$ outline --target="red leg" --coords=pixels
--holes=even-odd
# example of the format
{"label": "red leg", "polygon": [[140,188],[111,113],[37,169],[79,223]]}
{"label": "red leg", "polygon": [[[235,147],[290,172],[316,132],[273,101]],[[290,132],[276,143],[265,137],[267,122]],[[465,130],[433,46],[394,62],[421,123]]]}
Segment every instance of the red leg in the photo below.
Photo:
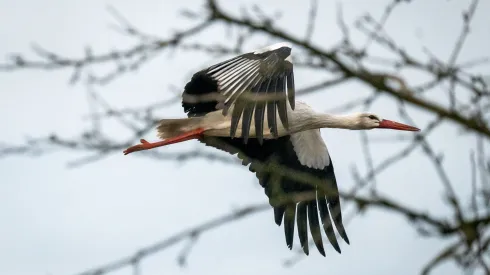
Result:
{"label": "red leg", "polygon": [[126,155],[133,152],[150,149],[167,145],[181,142],[193,139],[196,139],[202,136],[204,129],[200,128],[190,131],[178,136],[170,138],[164,140],[151,143],[142,138],[140,141],[142,143],[131,147],[122,152]]}

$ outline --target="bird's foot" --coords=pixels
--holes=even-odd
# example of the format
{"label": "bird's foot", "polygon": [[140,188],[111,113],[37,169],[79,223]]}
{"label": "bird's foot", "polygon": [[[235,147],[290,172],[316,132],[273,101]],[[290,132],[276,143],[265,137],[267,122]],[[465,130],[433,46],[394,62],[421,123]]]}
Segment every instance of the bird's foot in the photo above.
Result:
{"label": "bird's foot", "polygon": [[135,145],[130,147],[123,151],[124,155],[126,155],[133,152],[151,149],[154,148],[167,145],[181,142],[193,139],[196,139],[201,137],[204,131],[204,129],[200,128],[190,131],[178,136],[170,138],[160,141],[150,143],[144,139],[140,139],[141,144]]}
{"label": "bird's foot", "polygon": [[124,151],[123,150],[124,155],[126,155],[133,152],[145,150],[151,149],[153,144],[151,143],[150,143],[144,139],[140,139],[141,144],[135,145],[128,148]]}

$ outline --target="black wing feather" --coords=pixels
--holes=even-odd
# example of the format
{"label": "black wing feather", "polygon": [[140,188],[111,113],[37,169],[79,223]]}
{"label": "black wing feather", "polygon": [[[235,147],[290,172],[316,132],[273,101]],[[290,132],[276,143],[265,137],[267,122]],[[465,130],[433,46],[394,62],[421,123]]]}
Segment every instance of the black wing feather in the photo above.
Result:
{"label": "black wing feather", "polygon": [[[228,115],[228,110],[233,106],[232,119],[233,123],[230,132],[230,137],[234,137],[238,126],[238,121],[242,118],[242,138],[245,143],[248,139],[250,128],[249,122],[255,112],[255,120],[256,134],[262,143],[263,135],[264,113],[263,109],[267,106],[268,112],[273,118],[268,121],[270,128],[277,134],[277,122],[275,118],[278,113],[282,123],[287,130],[289,126],[287,116],[287,98],[292,109],[294,109],[294,95],[295,91],[293,65],[289,57],[291,53],[291,47],[283,45],[269,50],[255,53],[251,52],[243,54],[216,64],[196,73],[185,87],[183,95],[183,106],[189,117],[194,116],[200,116],[210,112],[222,109],[224,115]],[[198,101],[188,101],[184,95],[190,95],[201,96],[210,93],[218,94],[217,98]],[[241,101],[252,101],[259,95],[277,95],[273,98],[265,100],[264,104],[252,102],[253,108]],[[259,97],[259,101],[265,99]]]}
{"label": "black wing feather", "polygon": [[[287,130],[289,127],[288,119],[287,114],[287,100],[285,97],[284,99],[276,101],[277,108],[281,122]],[[283,75],[282,77],[277,79],[276,96],[278,92],[283,94],[286,90],[286,77]]]}
{"label": "black wing feather", "polygon": [[349,244],[350,242],[349,240],[342,222],[342,217],[340,201],[339,196],[337,183],[334,171],[333,166],[332,160],[330,158],[330,162],[332,165],[328,166],[329,175],[327,179],[328,187],[330,192],[326,197],[329,203],[328,205],[330,212],[331,217],[339,234],[345,242]]}
{"label": "black wing feather", "polygon": [[264,123],[263,118],[264,120],[265,106],[266,106],[264,102],[257,102],[257,104],[255,108],[255,121],[256,137],[259,143],[259,144],[263,144],[263,127]]}
{"label": "black wing feather", "polygon": [[231,119],[231,131],[230,136],[233,137],[234,137],[237,129],[237,126],[241,117],[241,115],[246,106],[247,103],[244,101],[240,101],[234,106],[233,113]]}
{"label": "black wing feather", "polygon": [[317,201],[309,201],[308,203],[307,201],[308,211],[308,216],[310,228],[310,231],[315,244],[319,252],[325,257],[325,253],[322,240],[320,227],[318,217]]}
{"label": "black wing feather", "polygon": [[289,249],[292,249],[293,245],[294,235],[294,229],[295,219],[296,205],[294,204],[290,204],[286,205],[286,208],[284,216],[284,228],[286,243]]}
{"label": "black wing feather", "polygon": [[247,103],[245,108],[243,112],[242,123],[242,129],[248,129],[243,133],[243,137],[244,143],[247,143],[249,136],[249,131],[251,123],[252,115],[254,109],[254,104]]}
{"label": "black wing feather", "polygon": [[337,252],[341,254],[341,251],[338,243],[336,237],[332,224],[330,217],[329,211],[325,194],[320,191],[317,191],[317,198],[319,210],[320,215],[325,233],[329,241]]}
{"label": "black wing feather", "polygon": [[276,106],[275,102],[267,102],[267,116],[269,128],[273,136],[276,137],[278,136],[278,131],[276,121],[276,115],[275,117],[276,110]]}
{"label": "black wing feather", "polygon": [[297,206],[297,223],[299,240],[303,250],[306,255],[309,255],[308,235],[307,212],[307,204],[304,202],[299,202]]}
{"label": "black wing feather", "polygon": [[[263,133],[264,117],[265,111],[267,104],[267,102],[263,101],[258,101],[255,110],[255,118],[256,136],[260,144],[264,143],[263,142]],[[257,92],[257,94],[266,94],[269,89],[272,79],[266,79],[261,83]]]}
{"label": "black wing feather", "polygon": [[286,70],[287,74],[287,86],[289,103],[290,103],[292,109],[294,110],[295,106],[295,92],[294,75],[292,66]]}
{"label": "black wing feather", "polygon": [[281,225],[284,213],[286,208],[284,207],[286,206],[278,206],[274,208],[274,213],[275,223],[279,226]]}
{"label": "black wing feather", "polygon": [[[340,249],[330,219],[330,214],[340,235],[348,244],[348,239],[343,226],[337,187],[332,163],[323,169],[316,169],[307,167],[300,164],[290,140],[290,135],[271,140],[266,138],[261,145],[257,139],[249,139],[246,145],[242,140],[222,137],[204,137],[199,140],[207,145],[234,154],[238,153],[244,165],[250,164],[249,170],[255,173],[266,194],[269,198],[269,202],[274,209],[274,220],[277,225],[281,225],[283,219],[286,244],[291,249],[293,245],[295,218],[297,225],[300,242],[305,254],[309,253],[307,245],[308,219],[311,235],[319,252],[325,256],[321,235],[320,222],[318,218],[319,213],[328,239],[335,249],[340,253]],[[277,205],[273,200],[282,193],[289,195],[317,190],[313,187],[267,171],[257,171],[254,160],[267,164],[272,161],[293,170],[308,173],[325,181],[326,185],[334,191],[327,196],[317,191],[316,200],[301,202],[297,204]]]}

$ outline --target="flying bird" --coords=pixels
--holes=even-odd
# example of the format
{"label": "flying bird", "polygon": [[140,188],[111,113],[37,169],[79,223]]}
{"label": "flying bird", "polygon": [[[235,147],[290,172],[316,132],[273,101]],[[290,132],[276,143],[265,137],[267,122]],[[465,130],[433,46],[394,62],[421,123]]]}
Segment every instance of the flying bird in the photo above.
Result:
{"label": "flying bird", "polygon": [[[308,238],[308,226],[317,250],[325,257],[325,251],[323,245],[320,221],[327,238],[337,252],[341,253],[334,229],[334,225],[343,241],[350,243],[343,224],[339,194],[332,160],[320,133],[320,128],[338,128],[354,130],[389,129],[408,131],[420,131],[415,127],[384,119],[372,113],[358,113],[343,115],[328,114],[315,111],[305,103],[295,100],[295,86],[290,43],[278,43],[270,46],[240,55],[209,67],[194,74],[192,78],[185,86],[182,96],[182,106],[188,117],[180,119],[161,119],[157,127],[158,136],[163,140],[151,143],[141,138],[140,143],[124,151],[125,154],[195,139],[207,145],[238,156],[251,172],[255,173],[273,208],[275,222],[279,227],[283,222],[286,242],[289,249],[293,248],[293,239],[296,223],[300,244],[305,254],[309,255]],[[311,176],[306,180],[280,175],[279,170],[260,168],[259,164],[266,165],[273,163],[288,170]],[[304,191],[314,195],[304,199],[291,200],[279,204],[275,199],[282,195],[292,196],[304,194]]]}

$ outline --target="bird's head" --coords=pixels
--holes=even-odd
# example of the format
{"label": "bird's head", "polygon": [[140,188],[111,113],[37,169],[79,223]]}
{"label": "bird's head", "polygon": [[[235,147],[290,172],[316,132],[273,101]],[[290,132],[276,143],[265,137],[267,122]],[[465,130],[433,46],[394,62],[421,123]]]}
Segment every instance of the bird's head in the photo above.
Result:
{"label": "bird's head", "polygon": [[390,129],[408,131],[421,131],[418,128],[397,122],[385,119],[382,119],[378,116],[374,114],[370,113],[360,113],[356,114],[352,117],[353,125],[353,129],[357,130],[376,129],[374,128],[386,129]]}

